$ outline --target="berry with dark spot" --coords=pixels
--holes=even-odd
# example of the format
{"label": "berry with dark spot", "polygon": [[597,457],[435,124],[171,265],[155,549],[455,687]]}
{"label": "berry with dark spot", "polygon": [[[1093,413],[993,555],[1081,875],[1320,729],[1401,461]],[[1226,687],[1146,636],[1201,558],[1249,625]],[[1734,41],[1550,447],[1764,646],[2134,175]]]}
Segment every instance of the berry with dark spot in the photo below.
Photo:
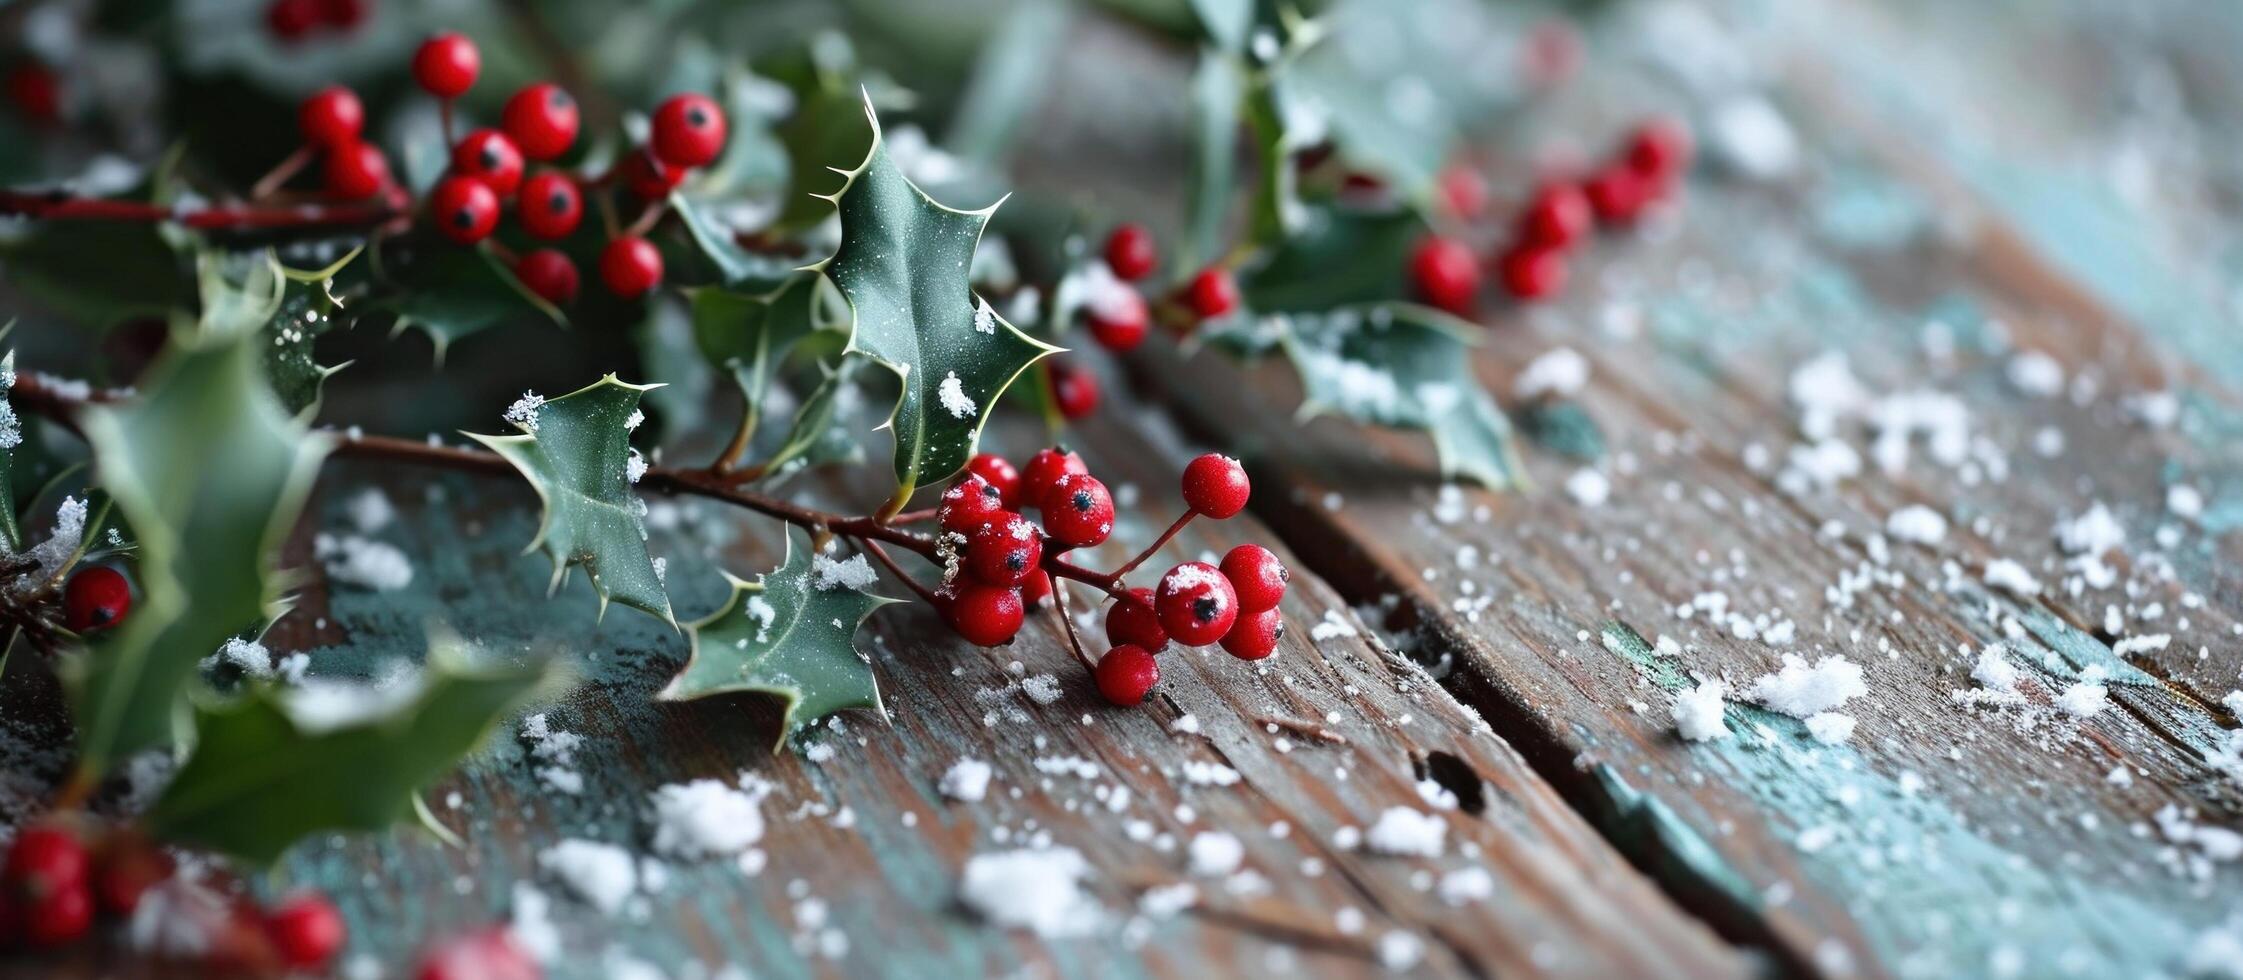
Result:
{"label": "berry with dark spot", "polygon": [[541,161],[552,160],[566,152],[577,138],[580,122],[578,105],[566,90],[553,83],[542,82],[523,87],[509,98],[502,111],[502,127],[526,159]]}
{"label": "berry with dark spot", "polygon": [[71,576],[63,590],[64,624],[70,631],[82,634],[114,627],[122,623],[132,606],[133,598],[130,583],[122,573],[112,567],[96,565],[83,568]]}
{"label": "berry with dark spot", "polygon": [[584,212],[581,191],[574,180],[566,174],[548,172],[535,175],[524,182],[517,198],[517,211],[524,229],[532,236],[549,240],[564,238],[573,233],[580,224]]}
{"label": "berry with dark spot", "polygon": [[1043,553],[1042,538],[1034,523],[1017,514],[1002,512],[969,533],[964,566],[974,578],[985,584],[999,586],[1017,586],[1037,570]]}
{"label": "berry with dark spot", "polygon": [[496,226],[500,211],[498,196],[485,180],[468,176],[451,176],[441,181],[430,196],[430,216],[440,234],[457,244],[472,245],[488,237]]}
{"label": "berry with dark spot", "polygon": [[1262,660],[1272,655],[1285,633],[1285,629],[1280,611],[1276,607],[1255,612],[1241,613],[1220,642],[1223,649],[1239,659],[1250,661]]}
{"label": "berry with dark spot", "polygon": [[982,525],[999,517],[1006,509],[1001,491],[977,474],[969,473],[943,492],[937,513],[938,522],[946,530],[969,535]]}
{"label": "berry with dark spot", "polygon": [[1114,521],[1114,506],[1105,484],[1086,473],[1067,475],[1048,490],[1041,504],[1044,526],[1053,539],[1069,547],[1091,547],[1103,542],[1111,533]]}
{"label": "berry with dark spot", "polygon": [[1188,646],[1204,646],[1218,641],[1228,632],[1238,617],[1237,598],[1231,585],[1216,566],[1196,561],[1177,565],[1163,576],[1155,592],[1155,608],[1162,628],[1171,639]]}
{"label": "berry with dark spot", "polygon": [[1160,675],[1157,659],[1151,652],[1136,646],[1124,644],[1110,648],[1094,667],[1094,679],[1102,697],[1114,705],[1126,707],[1140,705],[1159,681]]}
{"label": "berry with dark spot", "polygon": [[1089,472],[1080,455],[1056,446],[1040,450],[1033,455],[1021,473],[1018,489],[1020,506],[1040,506],[1051,488],[1069,475]]}
{"label": "berry with dark spot", "polygon": [[1196,513],[1220,520],[1230,518],[1245,508],[1250,496],[1251,486],[1243,467],[1236,459],[1217,453],[1207,453],[1196,458],[1187,465],[1181,480],[1181,492],[1186,503]]}
{"label": "berry with dark spot", "polygon": [[453,173],[478,178],[487,183],[495,194],[501,197],[513,194],[521,187],[525,164],[521,152],[502,131],[484,128],[469,133],[454,146],[451,160]]}
{"label": "berry with dark spot", "polygon": [[700,167],[713,161],[723,151],[727,130],[725,115],[715,102],[704,95],[688,93],[675,96],[665,101],[654,113],[650,146],[662,160],[679,167]]}
{"label": "berry with dark spot", "polygon": [[1003,457],[993,453],[979,453],[969,461],[966,468],[967,472],[980,477],[999,492],[1004,507],[1008,509],[1019,509],[1022,505],[1020,501],[1021,479],[1019,471]]}

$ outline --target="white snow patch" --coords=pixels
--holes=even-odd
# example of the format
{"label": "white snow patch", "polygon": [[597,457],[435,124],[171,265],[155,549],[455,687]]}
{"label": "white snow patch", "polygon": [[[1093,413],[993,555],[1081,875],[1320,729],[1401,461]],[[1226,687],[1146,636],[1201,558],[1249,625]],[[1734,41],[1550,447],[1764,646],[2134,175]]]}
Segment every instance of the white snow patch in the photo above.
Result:
{"label": "white snow patch", "polygon": [[653,847],[658,854],[687,859],[739,854],[762,838],[765,829],[759,795],[731,787],[715,779],[700,779],[659,787],[651,796],[655,828]]}
{"label": "white snow patch", "polygon": [[1867,693],[1862,668],[1842,656],[1821,657],[1811,666],[1797,654],[1784,654],[1779,672],[1756,678],[1746,695],[1773,711],[1803,719],[1834,709],[1850,699]]}
{"label": "white snow patch", "polygon": [[1001,927],[1028,929],[1043,939],[1084,936],[1097,928],[1103,917],[1102,910],[1080,884],[1089,872],[1089,865],[1079,852],[1071,848],[1060,847],[1043,850],[1017,850],[974,855],[965,865],[961,890],[961,901],[986,920]]}
{"label": "white snow patch", "polygon": [[1365,836],[1365,841],[1373,852],[1399,856],[1437,857],[1442,853],[1447,824],[1441,817],[1404,806],[1393,806],[1386,809]]}
{"label": "white snow patch", "polygon": [[967,802],[977,802],[984,799],[994,771],[988,763],[974,758],[961,758],[950,767],[941,778],[937,788],[943,795],[952,799]]}
{"label": "white snow patch", "polygon": [[613,916],[619,912],[638,888],[637,861],[629,851],[615,845],[579,838],[567,838],[544,850],[539,856],[539,866],[556,877],[573,892],[606,915]]}
{"label": "white snow patch", "polygon": [[955,418],[973,418],[977,412],[977,403],[964,391],[962,383],[954,371],[946,373],[945,378],[938,384],[938,399],[942,408]]}
{"label": "white snow patch", "polygon": [[1674,722],[1678,735],[1687,741],[1700,742],[1720,739],[1730,734],[1725,722],[1725,704],[1726,686],[1721,680],[1705,680],[1692,689],[1676,692],[1672,712]]}

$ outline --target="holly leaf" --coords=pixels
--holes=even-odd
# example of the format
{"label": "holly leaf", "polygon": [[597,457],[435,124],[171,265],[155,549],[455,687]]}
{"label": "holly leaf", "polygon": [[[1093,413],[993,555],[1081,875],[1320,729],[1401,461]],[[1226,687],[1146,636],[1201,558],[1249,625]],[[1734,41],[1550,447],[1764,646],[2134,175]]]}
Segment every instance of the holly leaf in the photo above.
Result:
{"label": "holly leaf", "polygon": [[708,617],[684,626],[690,649],[686,665],[656,697],[661,700],[680,701],[733,692],[759,692],[778,696],[784,704],[782,739],[843,708],[866,707],[885,715],[870,660],[855,649],[854,635],[871,612],[895,600],[867,593],[844,583],[847,573],[836,573],[830,560],[814,554],[803,534],[789,527],[783,564],[752,583],[725,575],[733,590],[724,605]]}
{"label": "holly leaf", "polygon": [[572,566],[583,566],[599,598],[602,617],[611,599],[677,625],[666,592],[647,550],[642,504],[631,490],[629,436],[642,393],[655,387],[626,384],[611,373],[587,388],[531,406],[520,403],[507,417],[523,434],[497,436],[465,433],[508,460],[530,483],[543,504],[540,527],[525,552],[543,550],[554,562],[551,590],[558,591]]}
{"label": "holly leaf", "polygon": [[819,292],[826,287],[821,273],[803,272],[788,279],[777,289],[765,295],[752,295],[711,287],[694,290],[690,296],[694,340],[711,366],[730,375],[739,388],[751,414],[758,412],[780,362],[795,345],[823,325]]}
{"label": "holly leaf", "polygon": [[1259,312],[1316,312],[1343,306],[1401,299],[1408,294],[1408,253],[1427,230],[1417,214],[1405,209],[1368,210],[1330,205],[1304,206],[1296,226],[1242,277],[1241,288],[1249,307]]}
{"label": "holly leaf", "polygon": [[819,366],[825,376],[803,401],[791,420],[784,442],[769,454],[764,464],[766,472],[774,475],[790,471],[790,463],[796,468],[832,463],[860,461],[864,452],[861,442],[834,423],[845,392],[851,390],[858,367],[864,362],[859,359],[844,357],[833,367]]}
{"label": "holly leaf", "polygon": [[[774,288],[788,280],[797,270],[797,263],[749,251],[738,244],[731,230],[711,214],[706,206],[679,192],[672,192],[669,205],[686,231],[686,242],[693,247],[680,266],[678,279],[685,281],[711,280],[726,286],[750,290]],[[706,266],[706,271],[697,273],[692,265]]]}
{"label": "holly leaf", "polygon": [[[134,316],[159,316],[190,307],[196,295],[175,232],[163,224],[151,222],[66,220],[35,222],[22,237],[0,242],[0,270],[15,287],[68,317],[101,329]],[[172,173],[181,153],[175,147],[139,182],[111,199],[164,204],[171,200]]]}
{"label": "holly leaf", "polygon": [[1443,476],[1464,476],[1492,488],[1512,487],[1523,478],[1508,420],[1471,373],[1470,325],[1429,308],[1394,303],[1342,308],[1325,313],[1297,313],[1285,318],[1281,345],[1299,375],[1305,390],[1302,418],[1331,413],[1382,426],[1426,431],[1432,436]]}
{"label": "holly leaf", "polygon": [[900,394],[887,425],[895,435],[894,468],[900,501],[921,484],[946,477],[965,466],[992,409],[1006,388],[1034,362],[1059,350],[1025,335],[972,293],[967,276],[981,235],[997,204],[976,212],[958,211],[935,202],[905,177],[886,152],[869,98],[862,109],[873,130],[872,148],[836,199],[843,238],[837,252],[822,266],[849,302],[855,322],[849,351],[864,353],[900,375]]}
{"label": "holly leaf", "polygon": [[1191,112],[1195,150],[1187,203],[1186,233],[1177,268],[1196,269],[1218,256],[1235,189],[1240,109],[1245,90],[1245,78],[1234,57],[1219,50],[1203,50],[1191,84]]}
{"label": "holly leaf", "polygon": [[184,688],[201,656],[264,618],[277,593],[271,565],[280,544],[293,526],[328,444],[310,435],[272,393],[263,374],[258,331],[228,329],[175,334],[169,351],[145,374],[137,400],[121,405],[89,408],[81,424],[96,457],[100,481],[132,528],[141,552],[137,566],[143,595],[126,623],[65,663],[74,698],[82,771],[96,774],[116,758],[166,741]]}
{"label": "holly leaf", "polygon": [[440,362],[451,343],[508,321],[541,317],[557,325],[566,323],[561,311],[530,292],[486,250],[478,249],[471,254],[430,242],[417,249],[409,260],[387,259],[378,272],[392,283],[371,305],[395,315],[397,334],[416,327],[428,335],[435,349]]}
{"label": "holly leaf", "polygon": [[485,740],[494,724],[560,677],[550,664],[473,668],[451,640],[434,645],[422,673],[379,687],[327,681],[296,690],[264,686],[230,702],[196,708],[196,742],[179,771],[143,818],[152,834],[165,842],[219,851],[259,865],[269,865],[295,842],[321,831],[383,831],[412,813],[415,793],[436,780]]}
{"label": "holly leaf", "polygon": [[840,193],[847,178],[830,169],[832,162],[845,160],[861,152],[874,137],[857,108],[861,97],[840,81],[836,72],[823,68],[812,68],[803,84],[796,87],[796,106],[791,116],[776,129],[787,155],[790,185],[780,214],[773,224],[774,231],[796,232],[818,224],[831,214],[823,202]]}
{"label": "holly leaf", "polygon": [[317,414],[325,380],[349,364],[320,365],[314,352],[316,341],[337,326],[342,305],[329,289],[332,278],[359,254],[357,249],[323,269],[302,270],[276,265],[282,281],[283,294],[266,327],[266,370],[272,386],[284,405],[308,422]]}

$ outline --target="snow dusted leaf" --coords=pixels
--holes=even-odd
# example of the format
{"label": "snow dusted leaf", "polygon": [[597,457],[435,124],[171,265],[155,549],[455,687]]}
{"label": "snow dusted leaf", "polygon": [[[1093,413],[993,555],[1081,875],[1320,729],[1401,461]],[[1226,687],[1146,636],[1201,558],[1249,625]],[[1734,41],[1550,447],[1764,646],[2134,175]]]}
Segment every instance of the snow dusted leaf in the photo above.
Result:
{"label": "snow dusted leaf", "polygon": [[1281,344],[1305,385],[1304,418],[1329,413],[1384,426],[1427,431],[1433,438],[1443,475],[1463,476],[1495,489],[1514,485],[1523,478],[1508,420],[1472,375],[1469,341],[1471,325],[1424,307],[1396,303],[1344,308],[1324,314],[1292,314]]}
{"label": "snow dusted leaf", "polygon": [[901,501],[914,487],[946,477],[962,468],[973,453],[981,429],[1004,390],[1035,361],[1059,350],[1023,334],[971,291],[967,277],[979,239],[995,206],[976,212],[955,211],[932,200],[902,174],[885,150],[869,100],[862,108],[873,129],[872,148],[837,199],[843,243],[824,267],[850,303],[855,322],[850,350],[868,355],[901,376],[900,396],[888,423],[896,439],[894,466]]}
{"label": "snow dusted leaf", "polygon": [[544,550],[554,563],[552,590],[559,590],[571,566],[582,565],[600,599],[602,615],[611,598],[675,625],[676,621],[660,577],[647,551],[642,504],[632,491],[631,417],[637,412],[642,393],[656,386],[627,385],[610,374],[591,386],[553,400],[523,399],[507,417],[523,434],[496,436],[466,433],[514,464],[544,503],[541,524],[527,551]]}
{"label": "snow dusted leaf", "polygon": [[164,742],[197,662],[229,637],[261,623],[276,595],[272,558],[295,521],[327,445],[307,433],[273,394],[263,374],[259,333],[239,330],[176,334],[167,353],[146,373],[137,400],[88,410],[82,420],[102,484],[138,538],[141,597],[126,624],[65,663],[72,685],[83,770],[90,774],[134,751]]}
{"label": "snow dusted leaf", "polygon": [[335,327],[343,307],[326,286],[334,276],[359,255],[356,250],[324,269],[300,270],[275,265],[282,281],[283,294],[265,325],[266,370],[274,390],[284,404],[307,421],[316,415],[325,380],[348,364],[322,365],[315,360],[315,342]]}
{"label": "snow dusted leaf", "polygon": [[456,341],[508,321],[543,318],[554,324],[566,323],[561,311],[528,291],[491,253],[480,249],[472,256],[461,255],[457,249],[424,243],[406,261],[378,252],[383,262],[378,272],[389,284],[371,304],[396,316],[396,332],[416,327],[428,334],[440,360],[449,346]]}
{"label": "snow dusted leaf", "polygon": [[196,707],[196,745],[145,817],[150,832],[165,842],[218,851],[257,864],[270,864],[295,842],[320,831],[383,831],[412,813],[414,794],[444,774],[484,740],[495,723],[562,676],[551,664],[471,668],[453,640],[435,643],[423,671],[374,684],[317,680],[298,690],[264,686],[228,703]]}
{"label": "snow dusted leaf", "polygon": [[705,619],[685,625],[690,655],[682,671],[657,695],[660,700],[681,701],[730,692],[751,691],[777,695],[785,705],[782,739],[843,708],[868,707],[884,713],[871,663],[854,648],[854,635],[868,615],[894,600],[862,591],[875,575],[862,555],[840,562],[814,553],[802,533],[789,527],[783,565],[752,583],[727,575],[732,591],[724,606]]}

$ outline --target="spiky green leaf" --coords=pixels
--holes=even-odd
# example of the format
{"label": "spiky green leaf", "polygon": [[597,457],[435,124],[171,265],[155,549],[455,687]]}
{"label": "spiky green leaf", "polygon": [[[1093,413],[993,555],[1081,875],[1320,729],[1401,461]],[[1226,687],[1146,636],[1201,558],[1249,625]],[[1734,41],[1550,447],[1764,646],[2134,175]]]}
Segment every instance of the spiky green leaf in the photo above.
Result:
{"label": "spiky green leaf", "polygon": [[1302,416],[1330,413],[1383,426],[1426,431],[1432,436],[1443,475],[1462,476],[1494,488],[1512,486],[1522,478],[1509,421],[1472,374],[1469,340],[1471,325],[1428,308],[1394,303],[1343,308],[1326,313],[1302,313],[1283,318],[1282,346],[1306,389]]}
{"label": "spiky green leaf", "polygon": [[746,291],[772,290],[793,277],[799,263],[750,251],[740,245],[731,230],[710,213],[708,206],[679,192],[673,192],[669,204],[686,231],[683,244],[692,246],[685,251],[673,247],[665,253],[675,271],[672,278],[681,282],[711,282]]}
{"label": "spiky green leaf", "polygon": [[917,486],[943,478],[961,469],[973,453],[981,429],[1004,390],[1037,360],[1058,350],[1023,334],[971,291],[968,275],[979,239],[995,207],[969,213],[936,203],[905,177],[885,150],[869,100],[863,110],[873,129],[872,148],[838,199],[842,244],[824,268],[849,302],[855,322],[850,350],[868,355],[901,376],[900,397],[889,422],[895,438],[894,469],[901,498]]}
{"label": "spiky green leaf", "polygon": [[412,813],[415,794],[448,771],[486,738],[494,724],[559,675],[549,664],[472,668],[446,643],[431,649],[428,666],[420,675],[379,688],[320,681],[302,691],[264,687],[228,703],[196,708],[196,744],[172,781],[144,817],[150,833],[167,842],[218,851],[260,865],[272,863],[294,842],[321,831],[382,832]]}
{"label": "spiky green leaf", "polygon": [[662,700],[679,701],[732,692],[758,692],[779,696],[784,706],[782,738],[844,708],[867,707],[884,713],[870,660],[855,649],[854,637],[866,616],[893,600],[861,591],[837,580],[830,561],[814,554],[805,536],[790,527],[783,565],[752,583],[727,575],[732,591],[725,604],[707,618],[685,625],[689,643],[688,663],[657,696]]}
{"label": "spiky green leaf", "polygon": [[626,384],[611,374],[584,389],[544,402],[510,419],[522,434],[497,436],[466,433],[509,461],[528,480],[543,504],[541,524],[527,551],[543,550],[554,563],[552,587],[557,592],[571,567],[582,566],[600,599],[602,615],[612,599],[676,625],[664,586],[647,551],[642,506],[631,490],[629,437],[642,393],[654,387]]}
{"label": "spiky green leaf", "polygon": [[500,324],[519,320],[541,320],[559,325],[565,321],[560,311],[530,292],[488,252],[480,249],[471,254],[425,242],[408,260],[387,257],[381,271],[388,284],[371,305],[396,315],[396,330],[419,329],[429,335],[440,359],[452,343]]}
{"label": "spiky green leaf", "polygon": [[69,661],[83,767],[94,772],[126,754],[165,741],[195,664],[228,637],[259,624],[277,593],[271,564],[279,545],[294,523],[327,444],[309,435],[273,394],[263,374],[258,332],[250,330],[220,330],[175,336],[172,348],[144,377],[139,398],[123,405],[88,409],[82,425],[96,455],[101,483],[131,526],[142,550],[138,568],[142,596],[127,623]]}

